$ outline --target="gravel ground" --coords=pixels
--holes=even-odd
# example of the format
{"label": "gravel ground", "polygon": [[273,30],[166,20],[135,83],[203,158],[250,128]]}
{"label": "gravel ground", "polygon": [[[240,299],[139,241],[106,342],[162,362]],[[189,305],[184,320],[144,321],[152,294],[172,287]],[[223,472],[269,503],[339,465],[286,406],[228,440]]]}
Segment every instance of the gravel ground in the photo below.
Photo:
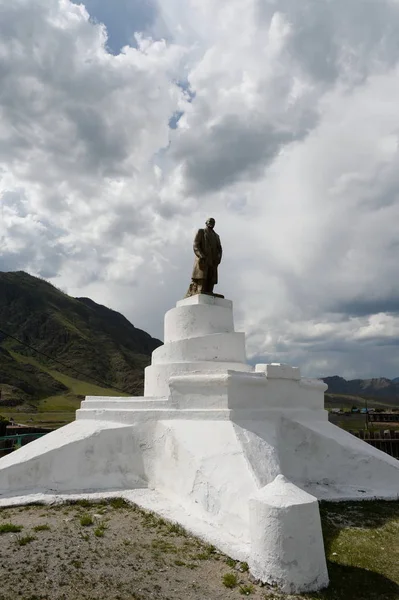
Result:
{"label": "gravel ground", "polygon": [[[27,600],[77,600],[85,599],[148,600],[153,598],[159,600],[216,600],[242,598],[248,595],[254,599],[273,598],[272,589],[251,583],[246,564],[232,561],[209,546],[188,535],[182,528],[117,499],[97,504],[82,502],[67,505],[15,507],[0,510],[0,600],[22,599]],[[234,588],[224,586],[223,578],[227,573]],[[7,531],[7,524],[21,527],[20,531]]]}
{"label": "gravel ground", "polygon": [[321,513],[330,580],[330,587],[322,592],[299,596],[285,596],[272,587],[253,582],[246,563],[238,563],[186,533],[181,526],[166,521],[118,498],[97,503],[87,501],[49,506],[39,505],[0,509],[0,600],[228,600],[250,597],[256,600],[399,600],[399,502],[321,503]]}

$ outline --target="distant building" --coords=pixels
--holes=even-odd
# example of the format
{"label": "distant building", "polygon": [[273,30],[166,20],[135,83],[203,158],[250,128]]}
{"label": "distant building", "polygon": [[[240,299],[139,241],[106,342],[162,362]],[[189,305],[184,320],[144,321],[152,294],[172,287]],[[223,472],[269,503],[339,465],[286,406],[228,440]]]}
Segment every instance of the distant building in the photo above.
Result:
{"label": "distant building", "polygon": [[369,418],[370,422],[388,422],[399,423],[399,415],[398,413],[384,412],[382,413],[373,413],[369,415]]}

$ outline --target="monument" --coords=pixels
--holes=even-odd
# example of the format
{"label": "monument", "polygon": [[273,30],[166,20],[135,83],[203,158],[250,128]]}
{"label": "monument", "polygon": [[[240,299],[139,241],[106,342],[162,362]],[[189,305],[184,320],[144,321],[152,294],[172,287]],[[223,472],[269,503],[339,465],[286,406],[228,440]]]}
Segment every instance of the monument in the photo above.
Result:
{"label": "monument", "polygon": [[396,499],[399,487],[399,461],[329,423],[324,406],[324,392],[327,386],[321,381],[302,378],[298,368],[280,364],[247,365],[244,333],[235,332],[232,301],[211,294],[210,288],[205,276],[207,293],[189,295],[165,314],[164,345],[153,352],[151,365],[145,370],[145,389],[143,398],[86,397],[73,422],[0,459],[0,506],[38,501],[49,502],[65,498],[121,496],[180,524],[235,559],[246,561],[255,577],[269,583],[276,583],[283,591],[295,593],[318,590],[329,585],[318,506],[318,499],[353,500],[376,498]]}
{"label": "monument", "polygon": [[208,218],[205,229],[199,229],[195,237],[193,247],[195,259],[192,276],[192,281],[187,292],[186,297],[198,294],[208,294],[212,295],[214,287],[218,282],[218,267],[222,258],[222,248],[219,236],[214,230],[215,222],[215,218]]}

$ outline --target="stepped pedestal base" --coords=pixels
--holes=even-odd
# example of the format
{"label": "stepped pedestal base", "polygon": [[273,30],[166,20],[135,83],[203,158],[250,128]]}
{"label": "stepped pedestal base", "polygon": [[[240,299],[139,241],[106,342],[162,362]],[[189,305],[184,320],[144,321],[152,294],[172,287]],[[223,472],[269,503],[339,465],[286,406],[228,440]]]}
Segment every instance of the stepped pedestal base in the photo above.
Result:
{"label": "stepped pedestal base", "polygon": [[245,363],[244,335],[234,333],[231,303],[222,299],[201,296],[187,299],[167,314],[165,321],[165,345],[154,352],[152,366],[146,370],[146,395],[141,398],[88,397],[82,404],[75,422],[35,441],[0,460],[0,505],[77,494],[109,495],[115,492],[178,522],[233,557],[247,561],[256,576],[267,582],[277,582],[283,589],[294,593],[319,589],[327,585],[328,579],[316,499],[396,498],[399,487],[399,462],[329,423],[324,408],[325,383],[301,378],[299,370],[285,365],[257,365],[254,369]]}

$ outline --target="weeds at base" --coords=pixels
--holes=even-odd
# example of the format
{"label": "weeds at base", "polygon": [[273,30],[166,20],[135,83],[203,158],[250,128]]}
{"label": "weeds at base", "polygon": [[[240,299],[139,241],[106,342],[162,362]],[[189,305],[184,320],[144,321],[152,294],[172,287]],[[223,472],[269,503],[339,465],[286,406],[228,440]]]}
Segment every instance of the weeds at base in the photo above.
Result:
{"label": "weeds at base", "polygon": [[16,537],[16,541],[19,546],[24,546],[30,543],[36,539],[34,536],[30,535],[25,535],[27,536],[18,536]]}
{"label": "weeds at base", "polygon": [[15,525],[11,523],[6,523],[1,525],[0,526],[0,536],[1,534],[10,533],[17,533],[21,531],[23,527],[24,526]]}
{"label": "weeds at base", "polygon": [[238,584],[238,578],[236,573],[227,573],[223,576],[222,581],[223,585],[228,588],[231,589],[235,588]]}

